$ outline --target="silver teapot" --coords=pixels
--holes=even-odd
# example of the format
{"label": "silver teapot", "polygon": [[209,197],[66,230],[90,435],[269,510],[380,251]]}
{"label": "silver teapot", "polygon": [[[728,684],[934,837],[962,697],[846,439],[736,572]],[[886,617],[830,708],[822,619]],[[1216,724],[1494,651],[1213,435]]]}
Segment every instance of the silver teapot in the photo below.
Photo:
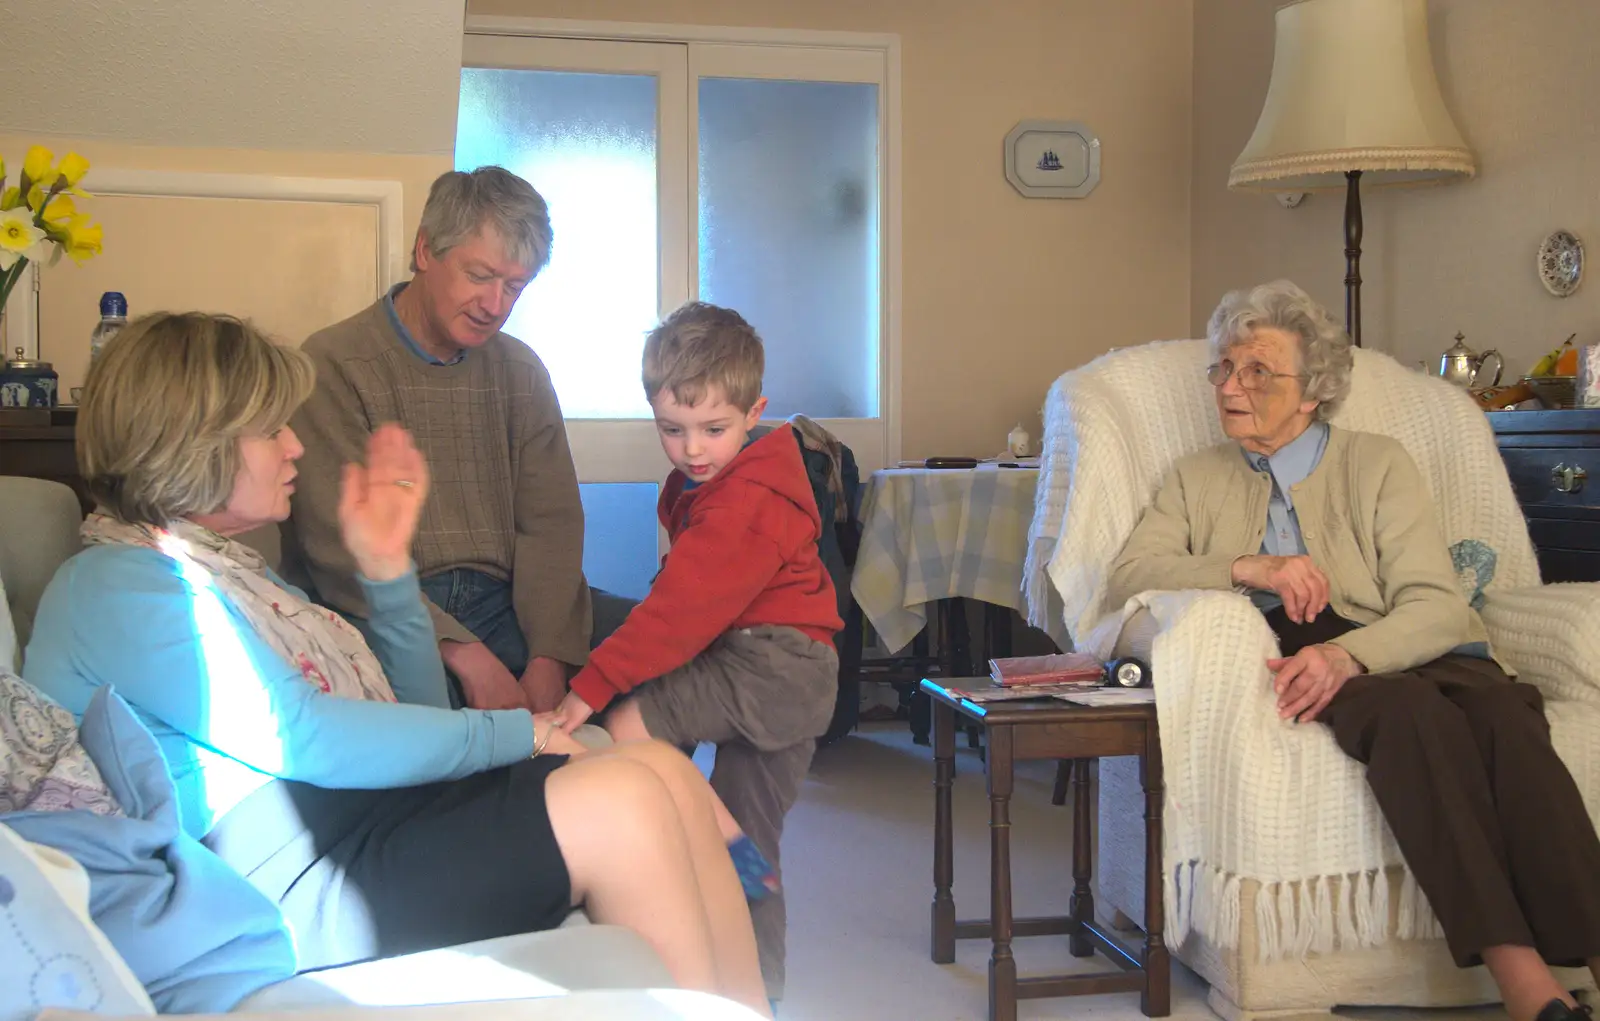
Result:
{"label": "silver teapot", "polygon": [[[1446,381],[1465,388],[1500,385],[1505,362],[1498,351],[1493,349],[1477,354],[1464,344],[1464,334],[1458,332],[1454,338],[1455,343],[1441,355],[1437,376]],[[1479,384],[1479,376],[1485,371],[1485,364],[1490,358],[1494,358],[1494,376],[1492,382]]]}

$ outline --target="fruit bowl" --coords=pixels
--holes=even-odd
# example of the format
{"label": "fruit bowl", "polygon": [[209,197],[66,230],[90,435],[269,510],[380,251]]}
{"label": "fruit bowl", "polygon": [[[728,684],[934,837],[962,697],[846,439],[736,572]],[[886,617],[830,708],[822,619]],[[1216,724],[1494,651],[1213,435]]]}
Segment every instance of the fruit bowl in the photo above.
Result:
{"label": "fruit bowl", "polygon": [[1566,408],[1572,406],[1575,398],[1576,375],[1529,375],[1523,377],[1523,381],[1531,387],[1535,396],[1548,408]]}

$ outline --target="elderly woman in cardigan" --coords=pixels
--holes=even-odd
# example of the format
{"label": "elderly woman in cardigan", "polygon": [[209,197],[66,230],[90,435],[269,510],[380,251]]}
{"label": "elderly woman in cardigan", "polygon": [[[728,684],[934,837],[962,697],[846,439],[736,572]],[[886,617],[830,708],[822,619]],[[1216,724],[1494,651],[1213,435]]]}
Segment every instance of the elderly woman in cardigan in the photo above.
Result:
{"label": "elderly woman in cardigan", "polygon": [[1496,659],[1483,624],[1461,594],[1429,490],[1405,450],[1391,437],[1338,429],[1328,421],[1349,390],[1352,357],[1347,336],[1300,287],[1283,280],[1226,295],[1207,326],[1213,358],[1207,372],[1227,442],[1178,460],[1114,564],[1109,595],[1114,604],[1151,589],[1214,589],[1246,592],[1279,639],[1281,656],[1267,661],[1281,718],[1326,726],[1345,753],[1366,766],[1368,782],[1412,870],[1438,916],[1458,966],[1488,965],[1514,1021],[1562,1021],[1578,1011],[1547,965],[1588,966],[1600,976],[1600,845],[1576,785],[1552,747],[1539,690],[1513,681],[1510,669]]}

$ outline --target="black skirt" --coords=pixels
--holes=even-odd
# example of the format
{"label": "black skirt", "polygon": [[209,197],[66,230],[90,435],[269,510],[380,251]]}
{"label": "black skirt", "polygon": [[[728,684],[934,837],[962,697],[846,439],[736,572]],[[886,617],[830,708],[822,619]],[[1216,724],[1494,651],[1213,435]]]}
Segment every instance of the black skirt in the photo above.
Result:
{"label": "black skirt", "polygon": [[222,816],[203,842],[280,906],[294,935],[302,972],[555,927],[573,910],[571,880],[549,820],[544,788],[550,772],[567,761],[565,756],[546,755],[451,782],[384,790],[331,790],[291,781],[273,780]]}

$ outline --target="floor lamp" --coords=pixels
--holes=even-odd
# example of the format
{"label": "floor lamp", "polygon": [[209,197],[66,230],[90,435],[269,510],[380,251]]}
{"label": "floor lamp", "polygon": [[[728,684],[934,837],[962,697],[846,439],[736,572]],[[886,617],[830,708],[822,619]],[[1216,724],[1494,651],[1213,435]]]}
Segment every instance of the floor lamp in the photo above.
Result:
{"label": "floor lamp", "polygon": [[1231,168],[1228,188],[1277,193],[1345,189],[1346,326],[1356,346],[1361,345],[1360,262],[1362,231],[1360,187],[1431,183],[1474,176],[1476,163],[1446,108],[1436,79],[1429,45],[1426,0],[1299,0],[1276,11],[1274,59],[1267,96],[1254,133]]}

